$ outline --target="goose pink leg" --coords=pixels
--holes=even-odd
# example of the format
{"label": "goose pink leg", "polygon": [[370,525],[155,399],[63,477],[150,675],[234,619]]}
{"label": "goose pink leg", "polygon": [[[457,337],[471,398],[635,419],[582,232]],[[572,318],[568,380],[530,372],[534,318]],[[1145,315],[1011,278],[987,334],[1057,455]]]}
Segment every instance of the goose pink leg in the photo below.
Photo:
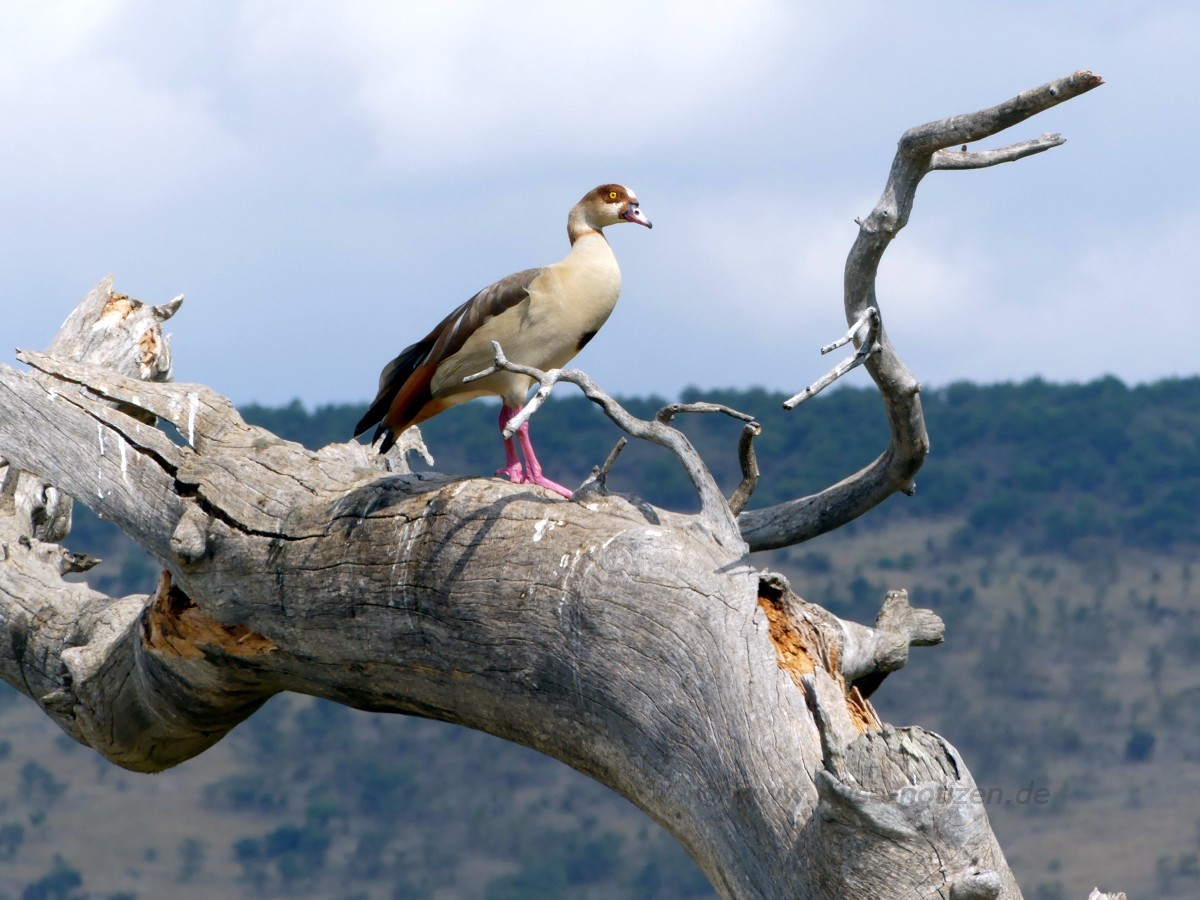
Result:
{"label": "goose pink leg", "polygon": [[[542,486],[569,498],[573,492],[543,475],[541,466],[534,452],[530,438],[528,421],[517,430],[514,439],[504,439],[506,462],[505,467],[497,471],[495,475],[506,477],[514,483],[527,483]],[[499,427],[502,432],[512,417],[519,412],[520,408],[502,406],[499,418]],[[522,466],[515,443],[520,443],[520,450],[526,465]]]}
{"label": "goose pink leg", "polygon": [[[505,477],[513,483],[523,483],[525,479],[523,468],[518,456],[514,440],[511,438],[503,439],[506,462],[505,467],[495,471],[496,476]],[[501,434],[511,418],[516,414],[517,410],[503,405],[499,417],[499,427]]]}

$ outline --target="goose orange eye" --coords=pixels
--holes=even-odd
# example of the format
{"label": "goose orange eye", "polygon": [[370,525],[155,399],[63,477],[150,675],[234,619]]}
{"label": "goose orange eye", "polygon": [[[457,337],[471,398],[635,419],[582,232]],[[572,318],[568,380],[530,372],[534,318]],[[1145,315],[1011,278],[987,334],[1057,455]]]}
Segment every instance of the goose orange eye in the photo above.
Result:
{"label": "goose orange eye", "polygon": [[617,192],[613,191],[612,190],[609,194],[609,198],[612,200],[616,200],[618,196]]}

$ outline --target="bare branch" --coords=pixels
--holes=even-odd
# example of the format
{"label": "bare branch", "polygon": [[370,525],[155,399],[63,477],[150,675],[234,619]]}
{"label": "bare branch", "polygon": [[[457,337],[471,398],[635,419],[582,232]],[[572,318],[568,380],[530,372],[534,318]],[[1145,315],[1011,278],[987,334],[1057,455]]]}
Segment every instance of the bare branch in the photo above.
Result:
{"label": "bare branch", "polygon": [[[701,507],[700,516],[721,543],[740,555],[744,547],[732,512],[700,456],[683,433],[658,420],[650,422],[636,418],[611,397],[596,386],[586,374],[578,370],[552,370],[548,372],[514,363],[506,358],[499,343],[492,341],[495,359],[492,367],[464,380],[471,381],[504,370],[527,376],[538,382],[540,386],[534,396],[509,423],[509,429],[516,429],[535,412],[549,395],[556,383],[564,381],[575,385],[593,402],[600,406],[614,423],[633,437],[649,441],[670,450],[680,461],[699,496]],[[706,411],[721,411],[741,417],[746,416],[713,404],[702,404]]]}
{"label": "bare branch", "polygon": [[671,422],[678,414],[709,414],[714,413],[723,414],[747,422],[755,421],[753,416],[739,411],[725,405],[707,402],[694,402],[690,403],[672,403],[662,408],[656,413],[655,420],[664,424]]}
{"label": "bare branch", "polygon": [[[963,164],[969,169],[1018,159],[1062,143],[1061,137],[1050,135],[1000,150],[962,156],[962,150],[936,157],[939,151],[981,140],[1102,84],[1101,78],[1089,72],[1079,72],[1025,92],[997,106],[915,127],[902,135],[885,188],[871,215],[859,220],[859,232],[846,261],[844,277],[844,305],[847,324],[855,327],[872,306],[882,314],[875,285],[880,259],[894,237],[909,219],[918,185],[928,171]],[[877,336],[877,351],[873,346],[863,364],[879,389],[884,402],[890,433],[890,444],[872,464],[816,494],[761,509],[743,511],[737,520],[751,551],[789,546],[826,532],[856,518],[896,492],[914,493],[916,474],[930,449],[919,396],[920,385],[892,346],[880,318]],[[838,374],[837,368],[813,387]]]}
{"label": "bare branch", "polygon": [[868,339],[864,342],[868,347],[875,344],[874,336],[878,329],[880,323],[878,311],[874,306],[867,308],[842,337],[820,348],[821,355],[825,355],[856,339],[861,331],[866,327],[868,331]]}
{"label": "bare branch", "polygon": [[762,433],[762,427],[757,421],[749,421],[743,428],[738,447],[739,462],[743,477],[741,482],[729,500],[730,511],[735,515],[739,514],[751,497],[759,479],[760,474],[753,446],[753,439]]}
{"label": "bare branch", "polygon": [[900,153],[916,161],[927,160],[935,151],[956,145],[969,144],[996,134],[1037,114],[1100,86],[1103,82],[1102,78],[1089,71],[1078,71],[1067,76],[1026,91],[997,105],[968,114],[955,116],[912,128],[905,132],[900,141]]}
{"label": "bare branch", "polygon": [[868,308],[843,337],[821,348],[821,353],[824,355],[856,338],[860,331],[865,327],[867,331],[866,337],[861,343],[856,353],[839,364],[815,382],[783,403],[783,408],[790,411],[810,398],[815,396],[845,374],[863,364],[872,355],[881,349],[876,337],[881,326],[880,318],[877,309],[873,306]]}
{"label": "bare branch", "polygon": [[964,147],[957,151],[947,149],[939,150],[933,154],[930,165],[931,170],[955,170],[983,168],[1024,158],[1064,144],[1066,139],[1058,134],[1045,134],[1038,138],[991,150],[970,152]]}
{"label": "bare branch", "polygon": [[515,363],[507,359],[499,342],[491,341],[494,352],[494,363],[487,369],[464,378],[464,383],[472,382],[486,377],[499,371],[505,370],[518,374],[526,375],[539,383],[539,389],[508,422],[502,432],[504,439],[509,439],[537,412],[551,393],[554,386],[562,377],[562,370],[556,369],[545,371]]}
{"label": "bare branch", "polygon": [[736,516],[744,507],[750,498],[757,484],[759,473],[753,447],[753,438],[761,434],[762,427],[751,415],[741,412],[726,405],[708,402],[698,402],[684,403],[671,403],[656,412],[655,421],[665,424],[670,423],[678,414],[704,414],[717,413],[726,415],[746,423],[739,439],[738,451],[741,470],[743,477],[738,487],[730,497],[728,503],[731,512]]}
{"label": "bare branch", "polygon": [[594,467],[588,479],[572,494],[571,501],[585,503],[593,496],[607,496],[607,478],[620,453],[628,443],[628,438],[621,436],[602,464]]}
{"label": "bare branch", "polygon": [[609,473],[617,458],[628,442],[627,438],[623,436],[618,440],[601,466],[595,468],[593,474],[602,483],[606,480]]}

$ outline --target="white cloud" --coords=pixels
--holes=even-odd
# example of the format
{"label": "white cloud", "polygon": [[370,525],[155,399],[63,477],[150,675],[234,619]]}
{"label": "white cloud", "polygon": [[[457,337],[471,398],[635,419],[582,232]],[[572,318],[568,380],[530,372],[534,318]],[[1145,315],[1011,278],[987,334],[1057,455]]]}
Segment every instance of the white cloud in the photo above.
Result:
{"label": "white cloud", "polygon": [[[835,330],[841,327],[842,269],[856,230],[848,211],[838,204],[807,201],[790,192],[771,193],[756,189],[726,189],[715,204],[711,198],[686,202],[678,235],[663,236],[662,269],[689,277],[694,298],[687,303],[688,311],[716,325],[731,318],[748,319],[760,324],[765,332],[777,334],[780,329],[803,334],[819,322],[831,323]],[[807,334],[803,339],[818,345],[826,341]]]}
{"label": "white cloud", "polygon": [[119,2],[76,0],[13,0],[0,7],[0,32],[2,36],[4,52],[0,57],[0,84],[9,85],[44,67],[66,64],[86,51],[106,23],[110,21]]}
{"label": "white cloud", "polygon": [[1200,262],[1194,249],[1200,244],[1200,208],[1177,213],[1135,233],[1108,226],[1095,236],[1091,249],[1078,260],[1065,278],[1057,278],[1035,323],[1039,338],[1054,335],[1055,352],[1046,371],[1054,378],[1069,378],[1082,367],[1094,374],[1109,372],[1129,380],[1142,381],[1168,374],[1196,373],[1200,356],[1196,349],[1196,336],[1200,334],[1200,306],[1197,302],[1197,286],[1200,282]]}
{"label": "white cloud", "polygon": [[439,2],[322,4],[289,2],[249,7],[247,15],[253,71],[321,70],[343,85],[349,102],[370,128],[382,163],[396,172],[444,171],[464,167],[492,170],[571,159],[636,154],[700,120],[719,130],[724,107],[769,78],[769,61],[782,47],[783,36],[796,34],[794,7],[769,0],[724,4],[612,2],[604,4],[541,2],[514,7],[477,1],[448,4]]}
{"label": "white cloud", "polygon": [[0,12],[0,100],[6,135],[0,146],[0,168],[12,174],[3,182],[2,191],[47,203],[67,198],[74,202],[106,204],[94,210],[97,216],[114,213],[117,207],[169,200],[230,163],[237,156],[237,145],[212,117],[202,93],[174,90],[144,79],[135,47],[121,45],[111,30],[122,3],[61,2],[5,5]]}

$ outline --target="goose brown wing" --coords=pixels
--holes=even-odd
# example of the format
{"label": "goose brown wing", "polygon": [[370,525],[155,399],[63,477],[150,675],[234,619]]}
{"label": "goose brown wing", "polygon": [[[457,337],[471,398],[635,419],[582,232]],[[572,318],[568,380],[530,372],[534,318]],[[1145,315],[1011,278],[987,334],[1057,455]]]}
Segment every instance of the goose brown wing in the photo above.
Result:
{"label": "goose brown wing", "polygon": [[386,452],[394,442],[395,437],[420,415],[421,411],[433,398],[430,385],[439,365],[461,350],[467,339],[489,319],[506,313],[528,298],[530,285],[543,270],[537,267],[512,274],[486,287],[454,310],[424,338],[406,348],[381,371],[378,395],[354,430],[357,437],[376,423],[381,423],[374,438],[389,432],[379,452]]}

